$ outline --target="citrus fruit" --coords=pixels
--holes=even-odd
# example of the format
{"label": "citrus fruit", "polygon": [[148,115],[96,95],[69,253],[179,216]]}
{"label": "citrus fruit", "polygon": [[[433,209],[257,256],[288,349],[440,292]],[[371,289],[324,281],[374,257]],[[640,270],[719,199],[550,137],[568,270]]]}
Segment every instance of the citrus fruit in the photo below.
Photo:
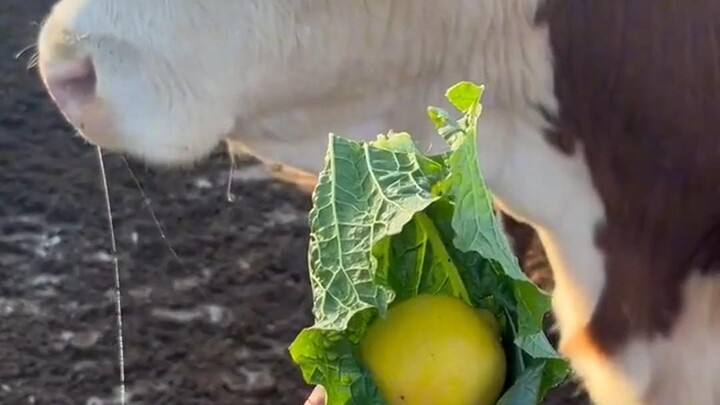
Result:
{"label": "citrus fruit", "polygon": [[398,303],[390,307],[386,317],[376,319],[369,327],[360,344],[360,354],[383,398],[390,405],[494,405],[500,396],[506,377],[506,357],[500,342],[499,327],[492,313],[474,308],[457,298],[435,295],[420,295]]}

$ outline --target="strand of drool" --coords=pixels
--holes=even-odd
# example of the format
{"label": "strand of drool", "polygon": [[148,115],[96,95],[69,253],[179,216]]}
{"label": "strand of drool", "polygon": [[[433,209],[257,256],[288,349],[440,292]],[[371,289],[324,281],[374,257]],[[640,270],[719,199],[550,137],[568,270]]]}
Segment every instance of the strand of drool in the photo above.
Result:
{"label": "strand of drool", "polygon": [[116,241],[112,213],[109,190],[102,151],[98,146],[97,151],[105,196],[106,208],[111,242],[112,256],[114,264],[115,276],[115,294],[117,329],[118,357],[119,361],[120,387],[120,405],[126,405],[125,361],[124,356],[123,316],[122,313],[122,299],[119,260],[118,258]]}

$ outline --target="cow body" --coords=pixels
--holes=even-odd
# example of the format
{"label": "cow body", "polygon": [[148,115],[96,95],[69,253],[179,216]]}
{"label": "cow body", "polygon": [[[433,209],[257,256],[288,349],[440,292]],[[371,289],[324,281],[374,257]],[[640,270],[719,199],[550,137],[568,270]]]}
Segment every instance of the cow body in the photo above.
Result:
{"label": "cow body", "polygon": [[553,307],[561,335],[560,347],[598,405],[720,405],[720,352],[714,343],[720,335],[720,280],[716,274],[720,267],[720,118],[715,112],[720,104],[720,0],[642,0],[447,0],[332,2],[316,0],[124,0],[65,0],[58,2],[39,35],[40,70],[48,89],[67,118],[91,142],[159,164],[183,164],[201,159],[225,138],[264,160],[282,163],[315,174],[322,168],[328,131],[364,141],[390,129],[411,132],[422,149],[438,148],[441,142],[424,115],[425,106],[439,104],[445,89],[461,79],[485,84],[484,111],[478,127],[479,163],[502,210],[535,228],[543,243],[554,273]]}

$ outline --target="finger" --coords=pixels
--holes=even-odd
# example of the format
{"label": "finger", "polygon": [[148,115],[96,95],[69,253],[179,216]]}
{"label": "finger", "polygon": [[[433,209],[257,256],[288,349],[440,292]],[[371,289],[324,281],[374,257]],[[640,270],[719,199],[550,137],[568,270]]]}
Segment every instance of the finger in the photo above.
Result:
{"label": "finger", "polygon": [[324,389],[320,386],[316,386],[307,400],[306,399],[305,405],[325,405],[325,393]]}

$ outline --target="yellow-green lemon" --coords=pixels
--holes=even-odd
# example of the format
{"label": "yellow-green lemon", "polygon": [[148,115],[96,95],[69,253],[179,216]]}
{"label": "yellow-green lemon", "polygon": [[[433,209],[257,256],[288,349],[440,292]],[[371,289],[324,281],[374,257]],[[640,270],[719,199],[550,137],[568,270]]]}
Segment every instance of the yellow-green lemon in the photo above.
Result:
{"label": "yellow-green lemon", "polygon": [[386,317],[375,320],[370,326],[360,345],[361,357],[386,402],[390,405],[494,405],[499,398],[506,378],[506,357],[500,342],[499,327],[494,317],[490,312],[473,308],[460,299],[446,296],[420,295],[391,306]]}

